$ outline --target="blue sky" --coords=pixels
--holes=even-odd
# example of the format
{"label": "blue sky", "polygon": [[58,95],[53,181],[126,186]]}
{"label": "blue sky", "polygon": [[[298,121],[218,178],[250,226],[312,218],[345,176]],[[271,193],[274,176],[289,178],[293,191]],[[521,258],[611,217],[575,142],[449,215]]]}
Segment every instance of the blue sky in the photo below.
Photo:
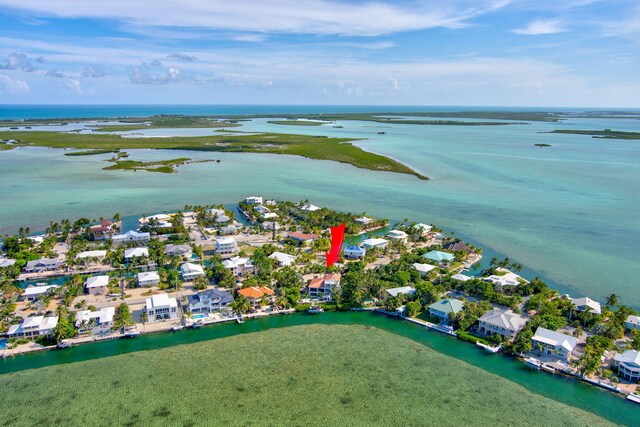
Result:
{"label": "blue sky", "polygon": [[448,1],[240,0],[187,0],[181,3],[174,0],[0,0],[0,103],[97,104],[351,104],[640,107],[640,2],[631,0],[452,0]]}

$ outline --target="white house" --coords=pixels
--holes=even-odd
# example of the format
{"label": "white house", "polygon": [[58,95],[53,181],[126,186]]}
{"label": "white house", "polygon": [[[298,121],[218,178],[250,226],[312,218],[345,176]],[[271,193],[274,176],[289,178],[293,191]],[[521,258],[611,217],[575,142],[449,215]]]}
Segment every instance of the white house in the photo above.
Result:
{"label": "white house", "polygon": [[190,245],[186,244],[179,245],[165,245],[165,254],[169,256],[176,256],[184,258],[190,258],[192,255],[192,249]]}
{"label": "white house", "polygon": [[146,303],[144,309],[147,315],[147,321],[151,323],[158,321],[174,319],[178,318],[178,306],[176,298],[171,298],[166,294],[158,294],[146,299]]}
{"label": "white house", "polygon": [[451,275],[452,279],[460,281],[465,282],[472,279],[473,277],[460,273],[458,273],[452,276]]}
{"label": "white house", "polygon": [[237,234],[239,230],[237,226],[233,225],[228,225],[226,226],[220,227],[220,232],[224,235],[233,235]]}
{"label": "white house", "polygon": [[461,311],[463,309],[464,303],[463,301],[456,299],[448,298],[450,299],[442,299],[434,303],[429,306],[429,312],[430,316],[439,318],[441,322],[447,324],[449,321],[449,314],[451,313],[454,315]]}
{"label": "white house", "polygon": [[280,252],[274,252],[268,257],[271,259],[276,259],[280,267],[292,265],[295,261],[296,257],[295,256]]}
{"label": "white house", "polygon": [[266,219],[271,219],[278,218],[278,216],[276,213],[272,212],[268,212],[261,215],[261,218]]}
{"label": "white house", "polygon": [[365,226],[369,224],[374,221],[373,219],[365,216],[357,218],[356,217],[353,221],[361,225]]}
{"label": "white house", "polygon": [[542,353],[559,357],[567,361],[569,361],[571,355],[577,344],[577,339],[574,337],[544,328],[538,327],[532,339],[535,348],[540,347]]}
{"label": "white house", "polygon": [[149,251],[147,247],[138,247],[134,248],[130,248],[125,250],[124,255],[124,259],[126,260],[130,260],[137,257],[139,258],[141,257],[148,258],[149,256]]}
{"label": "white house", "polygon": [[81,259],[94,258],[101,260],[105,258],[107,254],[107,250],[93,250],[91,251],[87,251],[79,252],[76,256],[77,259]]}
{"label": "white house", "polygon": [[25,318],[21,324],[11,325],[8,330],[7,335],[10,337],[23,337],[27,338],[39,336],[47,336],[52,335],[53,331],[57,325],[58,321],[58,316],[49,317],[39,316]]}
{"label": "white house", "polygon": [[220,255],[226,255],[236,253],[238,250],[237,242],[231,237],[225,236],[227,237],[220,237],[216,239],[216,253]]}
{"label": "white house", "polygon": [[427,275],[428,273],[437,268],[437,267],[430,264],[417,263],[413,263],[412,265],[414,269],[415,269],[423,276]]}
{"label": "white house", "polygon": [[618,376],[619,376],[630,381],[640,381],[640,352],[636,350],[626,350],[621,354],[617,352],[614,356],[613,366],[618,369]]}
{"label": "white house", "polygon": [[125,243],[133,242],[137,243],[146,242],[150,241],[150,233],[146,232],[139,232],[131,230],[123,234],[117,234],[112,236],[113,244],[117,245]]}
{"label": "white house", "polygon": [[312,204],[308,204],[301,206],[300,209],[305,212],[313,212],[321,209],[321,208]]}
{"label": "white house", "polygon": [[362,244],[366,250],[377,248],[385,248],[389,245],[389,241],[381,238],[371,238],[363,241]]}
{"label": "white house", "polygon": [[270,213],[271,211],[270,209],[263,205],[258,205],[254,207],[254,209],[255,211],[261,214]]}
{"label": "white house", "polygon": [[576,309],[579,311],[584,311],[588,310],[590,313],[597,314],[601,314],[601,304],[598,302],[591,299],[587,297],[582,297],[580,298],[571,298],[572,302],[576,305]]}
{"label": "white house", "polygon": [[201,265],[192,263],[185,263],[180,266],[183,281],[190,281],[196,278],[202,276],[206,276],[203,268]]}
{"label": "white house", "polygon": [[488,312],[478,319],[479,321],[478,331],[487,335],[498,334],[510,338],[514,338],[517,333],[524,327],[527,322],[527,319],[511,310],[493,309]]}
{"label": "white house", "polygon": [[57,258],[40,258],[42,259],[28,261],[24,268],[25,272],[35,272],[52,271],[58,269],[60,265],[60,260]]}
{"label": "white house", "polygon": [[255,269],[253,262],[251,259],[244,257],[233,257],[222,262],[222,265],[233,273],[234,276],[242,276],[249,273],[254,273]]}
{"label": "white house", "polygon": [[89,295],[99,295],[106,294],[109,283],[110,276],[102,275],[98,276],[88,277],[85,284],[85,287]]}
{"label": "white house", "polygon": [[143,287],[158,285],[160,282],[160,277],[157,271],[149,271],[147,272],[141,272],[137,274],[138,286]]}
{"label": "white house", "polygon": [[408,237],[407,233],[403,231],[399,230],[392,230],[385,236],[389,239],[396,242],[406,242]]}
{"label": "white house", "polygon": [[412,228],[416,233],[422,236],[425,236],[432,230],[433,226],[421,223],[417,224],[413,225]]}
{"label": "white house", "polygon": [[233,301],[233,297],[229,291],[222,289],[209,289],[211,290],[201,291],[196,294],[187,296],[188,309],[191,314],[197,314],[202,313],[209,314],[213,312],[220,311],[227,308],[229,304]]}
{"label": "white house", "polygon": [[115,307],[105,307],[98,311],[82,310],[77,312],[75,325],[80,334],[92,332],[93,334],[109,332],[112,326],[115,313]]}
{"label": "white house", "polygon": [[525,284],[528,282],[520,276],[516,274],[505,269],[498,268],[497,270],[505,274],[500,275],[492,275],[482,279],[493,284],[496,291],[503,292],[511,292],[521,284]]}
{"label": "white house", "polygon": [[390,296],[396,297],[401,294],[411,295],[415,294],[415,290],[413,287],[407,286],[403,286],[405,287],[400,287],[388,289],[386,291]]}
{"label": "white house", "polygon": [[52,285],[38,284],[35,286],[31,285],[24,289],[23,296],[26,301],[33,301],[37,300],[41,296],[45,296],[49,295],[60,287],[56,285]]}
{"label": "white house", "polygon": [[625,328],[630,331],[634,329],[639,330],[640,330],[640,316],[629,315],[626,320],[625,323]]}
{"label": "white house", "polygon": [[250,205],[261,205],[263,202],[263,198],[260,196],[250,196],[245,198],[245,203],[249,204]]}
{"label": "white house", "polygon": [[363,258],[366,254],[366,249],[362,246],[352,245],[347,247],[343,250],[343,254],[345,258],[346,259],[359,259]]}
{"label": "white house", "polygon": [[13,266],[16,262],[16,261],[17,260],[13,259],[0,258],[0,268],[5,268]]}

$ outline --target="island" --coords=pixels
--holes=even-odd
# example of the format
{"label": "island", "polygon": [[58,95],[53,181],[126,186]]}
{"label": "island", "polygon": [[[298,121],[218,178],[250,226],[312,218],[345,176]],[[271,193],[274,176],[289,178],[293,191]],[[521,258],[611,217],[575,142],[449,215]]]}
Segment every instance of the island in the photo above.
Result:
{"label": "island", "polygon": [[118,134],[82,133],[69,133],[49,131],[0,131],[0,140],[11,140],[15,142],[5,147],[30,146],[90,150],[151,149],[185,150],[218,152],[286,154],[295,155],[318,160],[331,160],[349,164],[364,169],[409,174],[423,180],[428,178],[407,166],[390,158],[363,150],[351,143],[355,139],[345,138],[333,138],[321,136],[271,133],[219,135],[192,137],[124,137]]}
{"label": "island", "polygon": [[640,132],[618,131],[613,130],[609,129],[599,130],[577,130],[563,129],[561,130],[554,130],[546,133],[568,134],[585,135],[589,135],[594,138],[607,139],[612,139],[635,140],[640,139]]}
{"label": "island", "polygon": [[[316,324],[308,315],[339,322],[381,325],[379,315],[420,328],[421,334],[441,334],[491,353],[501,352],[514,363],[521,362],[533,369],[575,378],[634,399],[638,380],[631,368],[640,348],[640,318],[635,310],[620,303],[613,293],[603,303],[581,296],[562,295],[538,278],[521,276],[522,264],[508,258],[493,258],[474,276],[467,270],[482,260],[483,250],[433,225],[406,220],[390,225],[388,220],[362,212],[350,213],[317,206],[306,200],[296,202],[265,199],[261,196],[247,196],[233,208],[222,205],[185,205],[184,210],[139,216],[136,229],[125,230],[119,213],[95,221],[87,218],[51,220],[45,232],[33,235],[26,226],[1,242],[5,258],[0,259],[0,311],[0,328],[8,337],[1,355],[9,358],[27,352],[69,347],[163,331],[172,332],[205,327],[205,336],[211,328],[287,314],[294,319],[265,324],[274,325]],[[352,340],[374,343],[387,340],[393,361],[415,351],[391,335],[378,338],[343,329]],[[340,249],[338,263],[326,266],[324,256],[331,246],[331,228],[343,224],[348,242]],[[298,352],[300,342],[287,344],[278,341],[278,355]],[[29,367],[46,366],[48,358],[29,358]],[[368,353],[364,343],[351,348],[362,357]],[[250,341],[236,340],[234,344],[250,349]],[[325,331],[324,336],[333,342],[334,332]],[[309,330],[299,332],[308,337],[316,335]],[[187,335],[198,341],[196,332]]]}

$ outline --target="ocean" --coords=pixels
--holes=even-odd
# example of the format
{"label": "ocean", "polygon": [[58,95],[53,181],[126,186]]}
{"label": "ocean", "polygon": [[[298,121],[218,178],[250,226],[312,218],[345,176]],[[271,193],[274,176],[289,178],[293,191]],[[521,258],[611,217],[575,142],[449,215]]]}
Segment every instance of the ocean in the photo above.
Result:
{"label": "ocean", "polygon": [[[526,266],[525,277],[540,276],[564,293],[604,300],[609,293],[616,293],[623,304],[640,307],[637,261],[640,257],[640,143],[632,140],[595,139],[588,136],[544,133],[554,129],[606,129],[640,131],[640,121],[635,117],[621,119],[573,118],[558,123],[532,122],[527,125],[493,126],[443,126],[395,125],[354,121],[338,122],[343,128],[269,125],[266,119],[254,119],[235,130],[310,134],[358,138],[357,146],[397,159],[432,179],[426,182],[407,175],[362,170],[342,163],[311,160],[293,156],[238,153],[207,153],[154,150],[128,150],[134,160],[168,159],[185,156],[195,159],[218,159],[222,162],[184,165],[173,175],[103,170],[107,156],[64,157],[64,151],[44,148],[23,148],[0,152],[0,234],[14,232],[20,225],[43,230],[51,219],[109,216],[116,212],[131,216],[176,210],[193,203],[234,203],[250,193],[286,200],[309,200],[314,204],[396,220],[407,219],[439,225],[485,248],[485,257],[508,256]],[[1,106],[0,118],[93,117],[140,116],[158,114],[271,114],[276,118],[288,113],[338,112],[417,111],[427,107],[243,106]],[[154,130],[155,135],[210,133],[210,129]],[[488,110],[492,107],[428,107],[431,111]],[[535,143],[550,143],[552,147],[534,147]],[[534,110],[524,107],[517,111]]]}

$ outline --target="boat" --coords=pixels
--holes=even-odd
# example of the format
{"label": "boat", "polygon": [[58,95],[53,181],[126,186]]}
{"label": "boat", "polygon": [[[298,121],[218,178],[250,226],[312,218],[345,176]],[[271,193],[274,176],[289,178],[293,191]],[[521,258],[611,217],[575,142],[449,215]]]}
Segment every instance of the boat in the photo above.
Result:
{"label": "boat", "polygon": [[636,403],[640,404],[640,395],[633,394],[629,394],[626,399]]}
{"label": "boat", "polygon": [[203,326],[203,323],[199,320],[195,321],[189,326],[194,329],[195,329],[199,328]]}
{"label": "boat", "polygon": [[126,337],[131,337],[131,338],[139,336],[140,334],[136,327],[125,328],[124,335]]}
{"label": "boat", "polygon": [[499,352],[501,349],[501,345],[496,346],[498,347],[493,347],[489,345],[480,342],[476,342],[476,345],[484,349],[486,352],[494,354]]}
{"label": "boat", "polygon": [[383,131],[377,133],[381,135],[385,134],[387,133]]}
{"label": "boat", "polygon": [[313,305],[307,310],[307,313],[312,314],[324,313],[324,309],[322,307]]}
{"label": "boat", "polygon": [[544,362],[541,366],[541,369],[545,371],[550,373],[555,374],[556,368],[548,364],[544,364]]}
{"label": "boat", "polygon": [[531,357],[525,357],[524,360],[525,364],[530,368],[534,369],[539,370],[541,369],[542,363],[536,359]]}
{"label": "boat", "polygon": [[184,329],[185,326],[183,325],[177,325],[172,328],[173,331],[179,331],[183,329]]}
{"label": "boat", "polygon": [[57,347],[61,349],[66,348],[72,347],[73,344],[71,342],[62,340],[64,341],[59,342],[61,343],[58,343]]}
{"label": "boat", "polygon": [[236,320],[238,324],[240,324],[244,323],[244,321],[241,315],[240,315],[236,317]]}

